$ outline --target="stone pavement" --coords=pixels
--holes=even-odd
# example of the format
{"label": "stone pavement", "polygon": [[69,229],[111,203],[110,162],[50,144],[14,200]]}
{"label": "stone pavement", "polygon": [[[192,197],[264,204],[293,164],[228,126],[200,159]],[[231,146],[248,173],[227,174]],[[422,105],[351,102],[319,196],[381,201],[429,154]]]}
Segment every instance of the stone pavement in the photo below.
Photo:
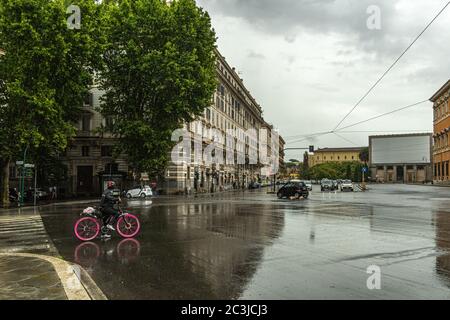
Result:
{"label": "stone pavement", "polygon": [[9,211],[7,215],[0,215],[0,300],[43,300],[104,300],[107,299],[85,270],[81,267],[61,259],[57,250],[47,233],[39,212],[25,211],[21,210],[16,212]]}
{"label": "stone pavement", "polygon": [[0,261],[0,300],[67,300],[67,296],[60,279],[51,263],[41,259],[37,258],[17,256],[3,256]]}

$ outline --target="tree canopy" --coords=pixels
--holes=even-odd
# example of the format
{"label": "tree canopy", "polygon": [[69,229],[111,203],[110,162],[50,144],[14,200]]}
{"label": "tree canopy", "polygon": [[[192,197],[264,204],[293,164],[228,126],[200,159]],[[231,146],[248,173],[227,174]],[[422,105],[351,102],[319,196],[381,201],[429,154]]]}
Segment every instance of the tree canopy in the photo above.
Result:
{"label": "tree canopy", "polygon": [[211,105],[212,97],[217,84],[215,69],[215,47],[216,37],[208,14],[196,5],[195,0],[179,0],[168,4],[160,0],[109,1],[107,25],[108,46],[104,56],[105,67],[101,74],[101,87],[104,91],[100,112],[106,117],[111,117],[113,125],[105,129],[113,134],[118,140],[117,150],[126,154],[128,162],[140,173],[159,174],[165,167],[173,144],[171,138],[173,131],[202,114],[205,108]]}
{"label": "tree canopy", "polygon": [[30,153],[38,157],[41,152],[49,153],[61,151],[66,147],[68,139],[74,134],[73,121],[78,119],[84,97],[92,83],[94,71],[100,64],[102,39],[100,6],[93,0],[84,0],[70,1],[80,7],[83,19],[80,30],[70,30],[67,26],[67,1],[59,0],[0,0],[0,45],[5,54],[0,57],[0,143],[1,167],[0,176],[3,202],[7,202],[7,174],[9,162],[26,148],[30,148]]}
{"label": "tree canopy", "polygon": [[348,179],[353,181],[358,182],[362,181],[362,169],[365,165],[361,163],[356,161],[351,162],[330,162],[317,165],[309,169],[309,174],[310,178],[318,180],[325,179]]}

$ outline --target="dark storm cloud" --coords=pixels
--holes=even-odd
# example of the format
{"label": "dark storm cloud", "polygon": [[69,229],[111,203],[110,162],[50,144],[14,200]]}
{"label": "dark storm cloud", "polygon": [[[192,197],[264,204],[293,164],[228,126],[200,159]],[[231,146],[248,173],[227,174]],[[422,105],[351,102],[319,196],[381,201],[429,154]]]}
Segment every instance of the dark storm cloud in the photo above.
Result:
{"label": "dark storm cloud", "polygon": [[[265,111],[265,116],[279,128],[282,135],[288,136],[332,130],[360,98],[433,18],[448,0],[240,0],[197,0],[199,4],[209,11],[217,28],[221,50],[244,71],[247,86],[252,88]],[[384,79],[346,120],[343,125],[351,124],[428,98],[448,80],[450,67],[449,53],[450,45],[445,39],[449,29],[450,6],[395,66]],[[358,126],[357,130],[430,130],[432,126],[432,108],[427,104],[424,108],[400,113]],[[371,30],[367,27],[368,9],[372,5],[379,6],[381,13],[381,30]],[[334,135],[328,135],[311,142],[320,146],[349,146],[348,142]],[[367,134],[349,133],[345,137],[361,145],[368,144]]]}
{"label": "dark storm cloud", "polygon": [[[201,2],[208,8],[225,16],[241,18],[248,22],[261,31],[269,33],[282,35],[288,43],[295,42],[297,34],[302,32],[325,33],[332,33],[350,35],[357,37],[363,49],[374,50],[382,44],[388,43],[393,30],[391,30],[397,12],[396,1],[364,0],[353,1],[345,0],[322,0],[318,1],[306,0],[209,0]],[[366,10],[373,5],[379,6],[381,12],[382,30],[370,30],[367,26],[367,21],[370,15]],[[389,43],[388,49],[398,46],[398,41]]]}

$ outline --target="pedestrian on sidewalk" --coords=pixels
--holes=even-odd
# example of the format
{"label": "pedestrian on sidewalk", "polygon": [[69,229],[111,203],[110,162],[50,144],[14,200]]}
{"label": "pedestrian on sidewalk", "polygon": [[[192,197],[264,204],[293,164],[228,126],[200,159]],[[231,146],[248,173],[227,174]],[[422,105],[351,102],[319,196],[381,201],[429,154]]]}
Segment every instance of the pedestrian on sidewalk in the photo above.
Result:
{"label": "pedestrian on sidewalk", "polygon": [[52,200],[57,200],[57,187],[55,186],[53,187],[52,188]]}

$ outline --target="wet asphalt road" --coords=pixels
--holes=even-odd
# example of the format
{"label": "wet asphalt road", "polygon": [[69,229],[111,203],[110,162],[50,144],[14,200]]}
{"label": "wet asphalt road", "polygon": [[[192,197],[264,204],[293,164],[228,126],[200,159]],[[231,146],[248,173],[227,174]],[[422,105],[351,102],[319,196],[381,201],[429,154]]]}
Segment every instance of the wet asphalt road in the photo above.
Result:
{"label": "wet asphalt road", "polygon": [[[315,188],[310,199],[302,201],[278,200],[275,195],[266,194],[267,190],[239,193],[226,193],[212,197],[190,198],[158,198],[151,201],[131,201],[124,206],[140,217],[142,224],[141,235],[134,240],[122,240],[116,236],[109,242],[94,241],[89,243],[81,243],[74,238],[72,229],[78,213],[89,204],[73,206],[56,206],[47,208],[41,213],[45,227],[59,252],[65,259],[83,265],[109,299],[433,299],[450,299],[450,188],[394,185],[374,185],[367,193],[322,193]],[[381,290],[368,290],[366,284],[368,276],[366,268],[374,264],[381,268]]]}

